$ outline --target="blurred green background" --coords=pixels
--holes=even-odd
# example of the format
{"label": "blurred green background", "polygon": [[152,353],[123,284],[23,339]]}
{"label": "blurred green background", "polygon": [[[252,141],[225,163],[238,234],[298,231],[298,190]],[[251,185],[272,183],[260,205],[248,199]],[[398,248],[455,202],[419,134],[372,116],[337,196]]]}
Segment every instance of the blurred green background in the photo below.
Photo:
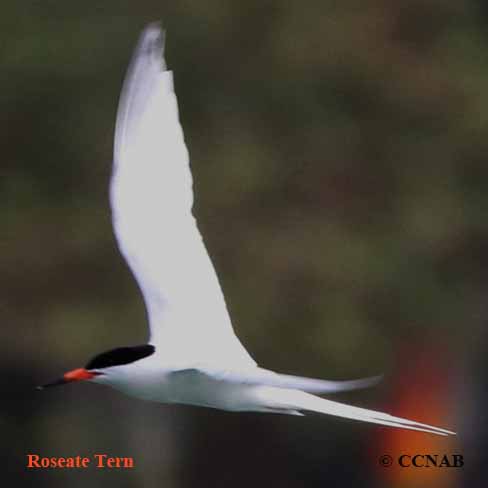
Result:
{"label": "blurred green background", "polygon": [[[2,158],[0,165],[0,314],[2,325],[2,479],[17,486],[221,487],[426,486],[482,486],[486,447],[487,356],[488,282],[488,12],[485,2],[464,0],[356,1],[113,1],[76,3],[46,0],[1,3],[0,112]],[[166,60],[172,69],[195,182],[195,212],[225,293],[236,331],[260,365],[279,371],[332,379],[347,379],[385,372],[382,387],[337,398],[459,430],[458,440],[434,445],[437,452],[464,452],[466,467],[443,478],[389,474],[376,468],[377,456],[396,444],[398,454],[411,441],[423,452],[435,449],[423,433],[393,441],[389,429],[319,416],[295,417],[217,412],[202,409],[144,403],[91,384],[38,393],[34,386],[86,362],[95,353],[121,345],[142,343],[146,338],[145,312],[137,286],[116,248],[110,221],[108,194],[115,116],[122,80],[139,32],[147,22],[161,19],[167,31]],[[27,471],[26,453],[50,456],[92,455],[99,452],[135,458],[136,468],[130,471]]]}

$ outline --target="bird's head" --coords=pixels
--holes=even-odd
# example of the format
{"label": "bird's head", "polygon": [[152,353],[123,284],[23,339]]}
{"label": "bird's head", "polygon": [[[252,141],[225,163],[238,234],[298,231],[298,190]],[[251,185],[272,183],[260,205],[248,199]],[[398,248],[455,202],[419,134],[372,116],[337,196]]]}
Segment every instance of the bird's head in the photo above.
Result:
{"label": "bird's head", "polygon": [[43,389],[48,387],[57,386],[73,382],[99,379],[106,375],[112,368],[129,364],[151,355],[155,352],[155,348],[153,345],[148,344],[144,345],[121,347],[104,352],[94,357],[82,368],[78,368],[67,372],[59,379],[37,387],[39,389]]}

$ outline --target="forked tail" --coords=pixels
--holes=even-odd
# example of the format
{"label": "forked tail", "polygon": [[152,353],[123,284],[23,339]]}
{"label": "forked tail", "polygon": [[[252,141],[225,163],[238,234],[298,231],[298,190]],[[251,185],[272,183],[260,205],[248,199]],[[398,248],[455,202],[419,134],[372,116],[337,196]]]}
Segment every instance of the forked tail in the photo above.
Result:
{"label": "forked tail", "polygon": [[280,411],[284,413],[296,414],[301,411],[308,411],[321,413],[346,418],[383,425],[400,428],[425,432],[444,436],[451,435],[455,435],[455,432],[426,424],[390,415],[386,413],[348,405],[342,403],[321,398],[303,391],[264,386],[259,388],[258,395],[263,404],[267,405],[269,411]]}

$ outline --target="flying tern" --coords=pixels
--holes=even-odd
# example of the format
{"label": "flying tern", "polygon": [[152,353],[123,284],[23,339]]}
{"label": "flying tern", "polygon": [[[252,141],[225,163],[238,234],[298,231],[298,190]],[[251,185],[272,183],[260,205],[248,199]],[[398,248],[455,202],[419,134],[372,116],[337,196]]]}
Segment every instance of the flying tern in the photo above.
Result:
{"label": "flying tern", "polygon": [[167,69],[164,57],[164,34],[158,24],[149,24],[141,35],[126,76],[120,98],[116,122],[113,171],[110,186],[110,196],[113,225],[119,248],[137,281],[145,302],[151,337],[147,344],[116,348],[95,356],[85,366],[68,372],[59,379],[40,388],[84,380],[109,386],[135,397],[156,402],[189,404],[231,411],[250,411],[302,415],[306,412],[315,412],[389,426],[444,435],[455,434],[448,430],[380,412],[332,401],[315,395],[365,388],[374,384],[380,379],[375,377],[349,381],[331,381],[281,374],[259,367],[235,335],[218,280],[192,213],[193,197],[189,157],[180,123],[172,73]]}

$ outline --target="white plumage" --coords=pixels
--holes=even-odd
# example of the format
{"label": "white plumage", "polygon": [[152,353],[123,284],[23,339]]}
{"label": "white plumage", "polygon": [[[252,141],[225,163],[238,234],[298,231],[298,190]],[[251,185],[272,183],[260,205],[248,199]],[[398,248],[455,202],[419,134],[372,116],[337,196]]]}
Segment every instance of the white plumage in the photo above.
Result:
{"label": "white plumage", "polygon": [[112,386],[130,395],[153,401],[183,403],[236,411],[276,412],[302,416],[302,411],[312,411],[369,422],[444,435],[453,433],[447,430],[378,412],[323,399],[314,395],[367,387],[377,382],[379,377],[348,381],[330,381],[279,374],[258,367],[234,333],[220,286],[192,214],[193,195],[189,158],[178,117],[178,110],[171,72],[167,70],[163,57],[164,40],[159,25],[152,24],[145,29],[141,36],[123,86],[116,123],[113,176],[111,182],[111,201],[114,228],[120,250],[130,266],[144,297],[150,329],[150,345],[118,349],[97,356],[87,366],[67,373],[52,385],[83,379]]}
{"label": "white plumage", "polygon": [[167,71],[162,55],[164,41],[158,25],[150,25],[140,39],[123,87],[117,118],[114,153],[114,168],[111,186],[111,198],[114,226],[119,246],[138,282],[145,299],[151,332],[150,342],[156,346],[165,362],[171,365],[212,362],[251,366],[255,363],[234,334],[221,289],[192,213],[193,193],[188,153],[179,121],[177,102],[173,87],[172,73]]}

